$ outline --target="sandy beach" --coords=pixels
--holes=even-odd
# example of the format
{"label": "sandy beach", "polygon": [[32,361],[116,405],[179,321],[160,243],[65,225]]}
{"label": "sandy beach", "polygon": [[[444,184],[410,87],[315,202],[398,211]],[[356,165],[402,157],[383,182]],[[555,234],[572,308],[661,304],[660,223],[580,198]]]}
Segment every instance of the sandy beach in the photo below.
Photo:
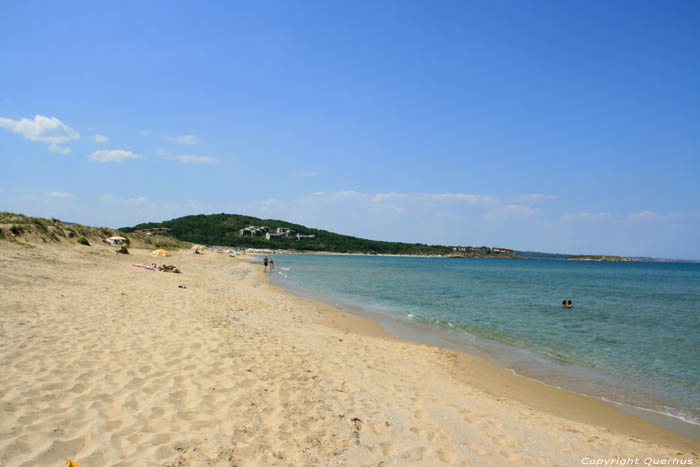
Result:
{"label": "sandy beach", "polygon": [[[36,243],[31,247],[0,240],[0,466],[62,466],[69,458],[84,466],[407,465],[595,465],[595,461],[637,459],[639,466],[652,461],[675,465],[700,464],[699,442],[623,413],[602,402],[557,389],[518,376],[483,359],[454,351],[414,343],[389,336],[373,321],[290,295],[268,283],[261,266],[223,254],[176,251],[170,258],[153,258],[147,249],[131,249],[131,255],[116,255],[113,248],[101,245],[85,246],[67,242]],[[157,273],[131,264],[157,262],[177,265],[184,274]]]}

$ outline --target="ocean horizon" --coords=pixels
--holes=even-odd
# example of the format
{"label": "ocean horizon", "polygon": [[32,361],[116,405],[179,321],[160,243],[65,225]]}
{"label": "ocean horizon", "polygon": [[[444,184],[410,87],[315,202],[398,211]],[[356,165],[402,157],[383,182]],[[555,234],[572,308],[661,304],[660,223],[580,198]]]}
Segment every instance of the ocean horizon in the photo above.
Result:
{"label": "ocean horizon", "polygon": [[[410,336],[430,336],[453,348],[481,355],[521,375],[555,386],[622,405],[672,417],[686,423],[700,426],[700,264],[658,262],[610,263],[533,259],[527,260],[467,258],[461,259],[378,256],[287,254],[275,256],[276,267],[271,282],[295,294],[335,305],[343,310],[373,318],[389,332],[400,335],[410,325]],[[572,300],[573,308],[562,308],[562,300]]]}

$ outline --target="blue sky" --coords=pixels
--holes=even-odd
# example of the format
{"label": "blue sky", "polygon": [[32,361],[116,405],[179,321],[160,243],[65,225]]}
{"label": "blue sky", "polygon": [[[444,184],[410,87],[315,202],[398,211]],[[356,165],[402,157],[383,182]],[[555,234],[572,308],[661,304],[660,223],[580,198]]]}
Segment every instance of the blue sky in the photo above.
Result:
{"label": "blue sky", "polygon": [[122,226],[191,214],[229,212],[281,219],[373,239],[449,244],[481,244],[542,251],[700,258],[700,3],[695,1],[541,2],[37,2],[0,2],[0,209],[94,225]]}

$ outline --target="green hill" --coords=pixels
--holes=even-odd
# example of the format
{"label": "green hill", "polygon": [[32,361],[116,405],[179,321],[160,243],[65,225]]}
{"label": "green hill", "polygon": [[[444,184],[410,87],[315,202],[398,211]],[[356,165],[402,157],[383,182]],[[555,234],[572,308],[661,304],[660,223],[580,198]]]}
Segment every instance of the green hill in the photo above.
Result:
{"label": "green hill", "polygon": [[[172,229],[172,235],[180,240],[209,245],[312,251],[323,251],[345,253],[409,254],[448,255],[452,252],[448,247],[370,240],[344,235],[278,220],[264,219],[248,216],[224,213],[220,214],[186,216],[158,223],[145,223],[119,229],[124,232],[131,232],[137,230],[166,227]],[[287,238],[273,238],[267,241],[264,235],[253,236],[249,235],[241,236],[240,230],[252,225],[268,227],[270,232],[275,232],[277,228],[286,228],[295,231]],[[313,238],[296,239],[296,234],[316,236]]]}

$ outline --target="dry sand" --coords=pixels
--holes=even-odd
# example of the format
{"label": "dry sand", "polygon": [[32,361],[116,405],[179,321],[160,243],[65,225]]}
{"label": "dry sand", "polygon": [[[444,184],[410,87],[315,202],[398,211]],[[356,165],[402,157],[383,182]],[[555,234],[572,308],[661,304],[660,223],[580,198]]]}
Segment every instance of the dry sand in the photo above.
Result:
{"label": "dry sand", "polygon": [[32,249],[0,240],[0,466],[62,466],[69,458],[85,466],[365,465],[581,465],[582,459],[636,458],[641,466],[646,458],[700,464],[698,443],[622,413],[602,403],[520,378],[478,357],[392,338],[371,321],[289,295],[267,284],[261,267],[219,254],[194,255],[184,250],[158,262],[179,265],[184,275],[155,272],[130,266],[154,261],[147,250],[133,250],[130,256],[116,255],[107,247],[40,243]]}

